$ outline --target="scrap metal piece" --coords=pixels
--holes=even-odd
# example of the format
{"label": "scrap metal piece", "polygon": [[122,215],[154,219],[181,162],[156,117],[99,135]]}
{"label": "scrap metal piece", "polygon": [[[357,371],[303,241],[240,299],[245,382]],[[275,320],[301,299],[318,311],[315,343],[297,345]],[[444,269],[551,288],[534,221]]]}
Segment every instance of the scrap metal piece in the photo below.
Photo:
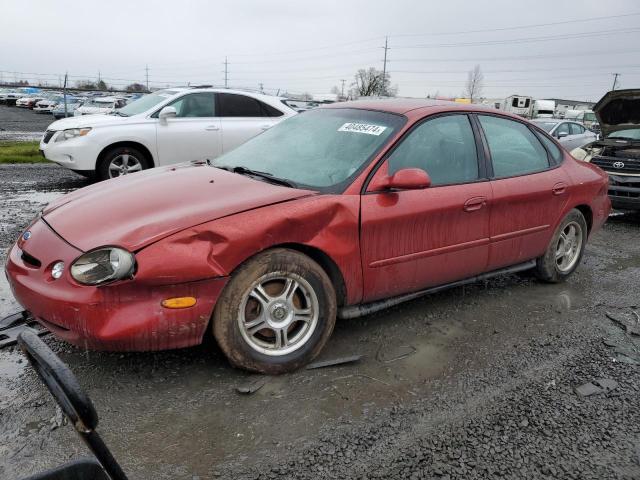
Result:
{"label": "scrap metal piece", "polygon": [[241,394],[246,395],[252,394],[256,392],[262,388],[269,380],[269,376],[260,376],[256,378],[251,378],[245,383],[237,387],[236,386],[236,391]]}
{"label": "scrap metal piece", "polygon": [[353,355],[351,356],[343,357],[315,362],[307,365],[306,369],[309,370],[344,364],[351,363],[359,361],[362,357],[362,355]]}
{"label": "scrap metal piece", "polygon": [[382,345],[379,349],[376,355],[376,358],[379,362],[387,364],[409,357],[417,352],[417,348],[411,345],[403,345],[398,347],[393,351],[393,355],[388,357],[383,353],[384,345]]}
{"label": "scrap metal piece", "polygon": [[22,332],[28,330],[33,332],[40,336],[49,333],[49,330],[40,324],[32,317],[30,313],[26,311],[22,311],[0,319],[0,349],[11,346],[16,344],[18,335]]}

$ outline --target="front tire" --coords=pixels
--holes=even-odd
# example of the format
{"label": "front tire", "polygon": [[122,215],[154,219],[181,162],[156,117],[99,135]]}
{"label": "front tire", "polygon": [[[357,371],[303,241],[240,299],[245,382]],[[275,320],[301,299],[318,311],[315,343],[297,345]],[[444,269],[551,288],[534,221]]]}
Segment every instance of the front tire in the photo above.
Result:
{"label": "front tire", "polygon": [[139,150],[133,147],[124,146],[113,148],[109,150],[102,156],[97,169],[98,176],[101,180],[105,180],[141,171],[145,169],[149,168],[149,163],[145,155]]}
{"label": "front tire", "polygon": [[213,316],[213,333],[219,345],[231,363],[236,367],[266,374],[278,374],[296,370],[316,357],[329,339],[335,325],[337,309],[335,291],[325,271],[312,259],[294,250],[277,248],[260,254],[242,264],[232,276],[218,300]]}
{"label": "front tire", "polygon": [[535,273],[538,278],[549,283],[558,283],[563,281],[574,272],[580,263],[585,248],[588,233],[586,221],[582,213],[576,209],[572,209],[560,223],[544,255],[537,259]]}

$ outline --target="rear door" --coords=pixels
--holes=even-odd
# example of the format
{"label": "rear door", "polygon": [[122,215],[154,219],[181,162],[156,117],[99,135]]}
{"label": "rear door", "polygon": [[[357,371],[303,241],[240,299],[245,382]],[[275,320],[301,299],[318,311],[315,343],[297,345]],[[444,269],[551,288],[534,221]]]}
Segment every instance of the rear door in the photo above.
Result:
{"label": "rear door", "polygon": [[393,150],[375,174],[373,178],[390,176],[402,168],[420,168],[430,175],[432,182],[430,187],[419,190],[389,191],[367,191],[361,198],[361,240],[364,283],[364,302],[414,291],[472,276],[485,270],[488,258],[491,187],[485,173],[482,149],[478,147],[472,124],[467,114],[449,114],[427,119],[412,129]]}
{"label": "rear door", "polygon": [[243,143],[273,126],[277,120],[277,115],[283,113],[250,96],[233,93],[217,93],[217,111],[220,118],[222,131],[222,153],[232,150]]}
{"label": "rear door", "polygon": [[221,136],[220,119],[215,116],[215,92],[194,92],[182,96],[167,105],[175,108],[177,113],[176,117],[160,121],[155,113],[158,156],[160,165],[172,164],[186,161],[212,159],[220,155],[222,145]]}
{"label": "rear door", "polygon": [[[557,163],[559,150],[550,140],[540,134],[536,136],[526,123],[498,116],[483,114],[477,116],[486,141],[491,161],[492,177],[491,185],[493,198],[490,221],[491,242],[489,252],[489,269],[492,270],[526,261],[538,257],[545,251],[553,233],[553,229],[567,201],[570,180]],[[558,152],[550,152],[551,147]]]}

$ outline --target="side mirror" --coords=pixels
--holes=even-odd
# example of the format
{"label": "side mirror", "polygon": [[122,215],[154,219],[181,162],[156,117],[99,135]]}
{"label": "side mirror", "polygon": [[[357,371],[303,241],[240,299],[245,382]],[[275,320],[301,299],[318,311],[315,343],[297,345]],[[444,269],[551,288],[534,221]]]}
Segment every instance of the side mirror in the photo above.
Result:
{"label": "side mirror", "polygon": [[169,118],[173,118],[177,116],[177,112],[175,108],[171,106],[166,106],[168,107],[165,107],[160,111],[158,116],[161,121],[165,122]]}
{"label": "side mirror", "polygon": [[567,132],[558,132],[557,134],[557,138],[563,138],[568,136],[570,134]]}
{"label": "side mirror", "polygon": [[428,174],[424,170],[417,168],[407,168],[396,171],[396,173],[391,176],[382,178],[378,181],[373,182],[370,186],[370,191],[393,190],[415,190],[428,188],[431,184],[431,180]]}

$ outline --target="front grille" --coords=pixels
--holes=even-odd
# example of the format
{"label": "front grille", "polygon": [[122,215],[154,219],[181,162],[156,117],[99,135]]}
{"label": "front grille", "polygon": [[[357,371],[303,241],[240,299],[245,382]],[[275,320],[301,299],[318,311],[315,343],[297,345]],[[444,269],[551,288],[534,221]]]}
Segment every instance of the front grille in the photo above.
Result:
{"label": "front grille", "polygon": [[612,173],[640,173],[640,159],[636,159],[605,156],[596,156],[592,158],[591,163]]}
{"label": "front grille", "polygon": [[43,140],[43,141],[46,145],[51,139],[55,133],[55,131],[49,130],[47,130],[44,135]]}
{"label": "front grille", "polygon": [[36,258],[24,251],[22,251],[21,259],[27,264],[35,268],[39,268],[41,266],[41,262]]}

